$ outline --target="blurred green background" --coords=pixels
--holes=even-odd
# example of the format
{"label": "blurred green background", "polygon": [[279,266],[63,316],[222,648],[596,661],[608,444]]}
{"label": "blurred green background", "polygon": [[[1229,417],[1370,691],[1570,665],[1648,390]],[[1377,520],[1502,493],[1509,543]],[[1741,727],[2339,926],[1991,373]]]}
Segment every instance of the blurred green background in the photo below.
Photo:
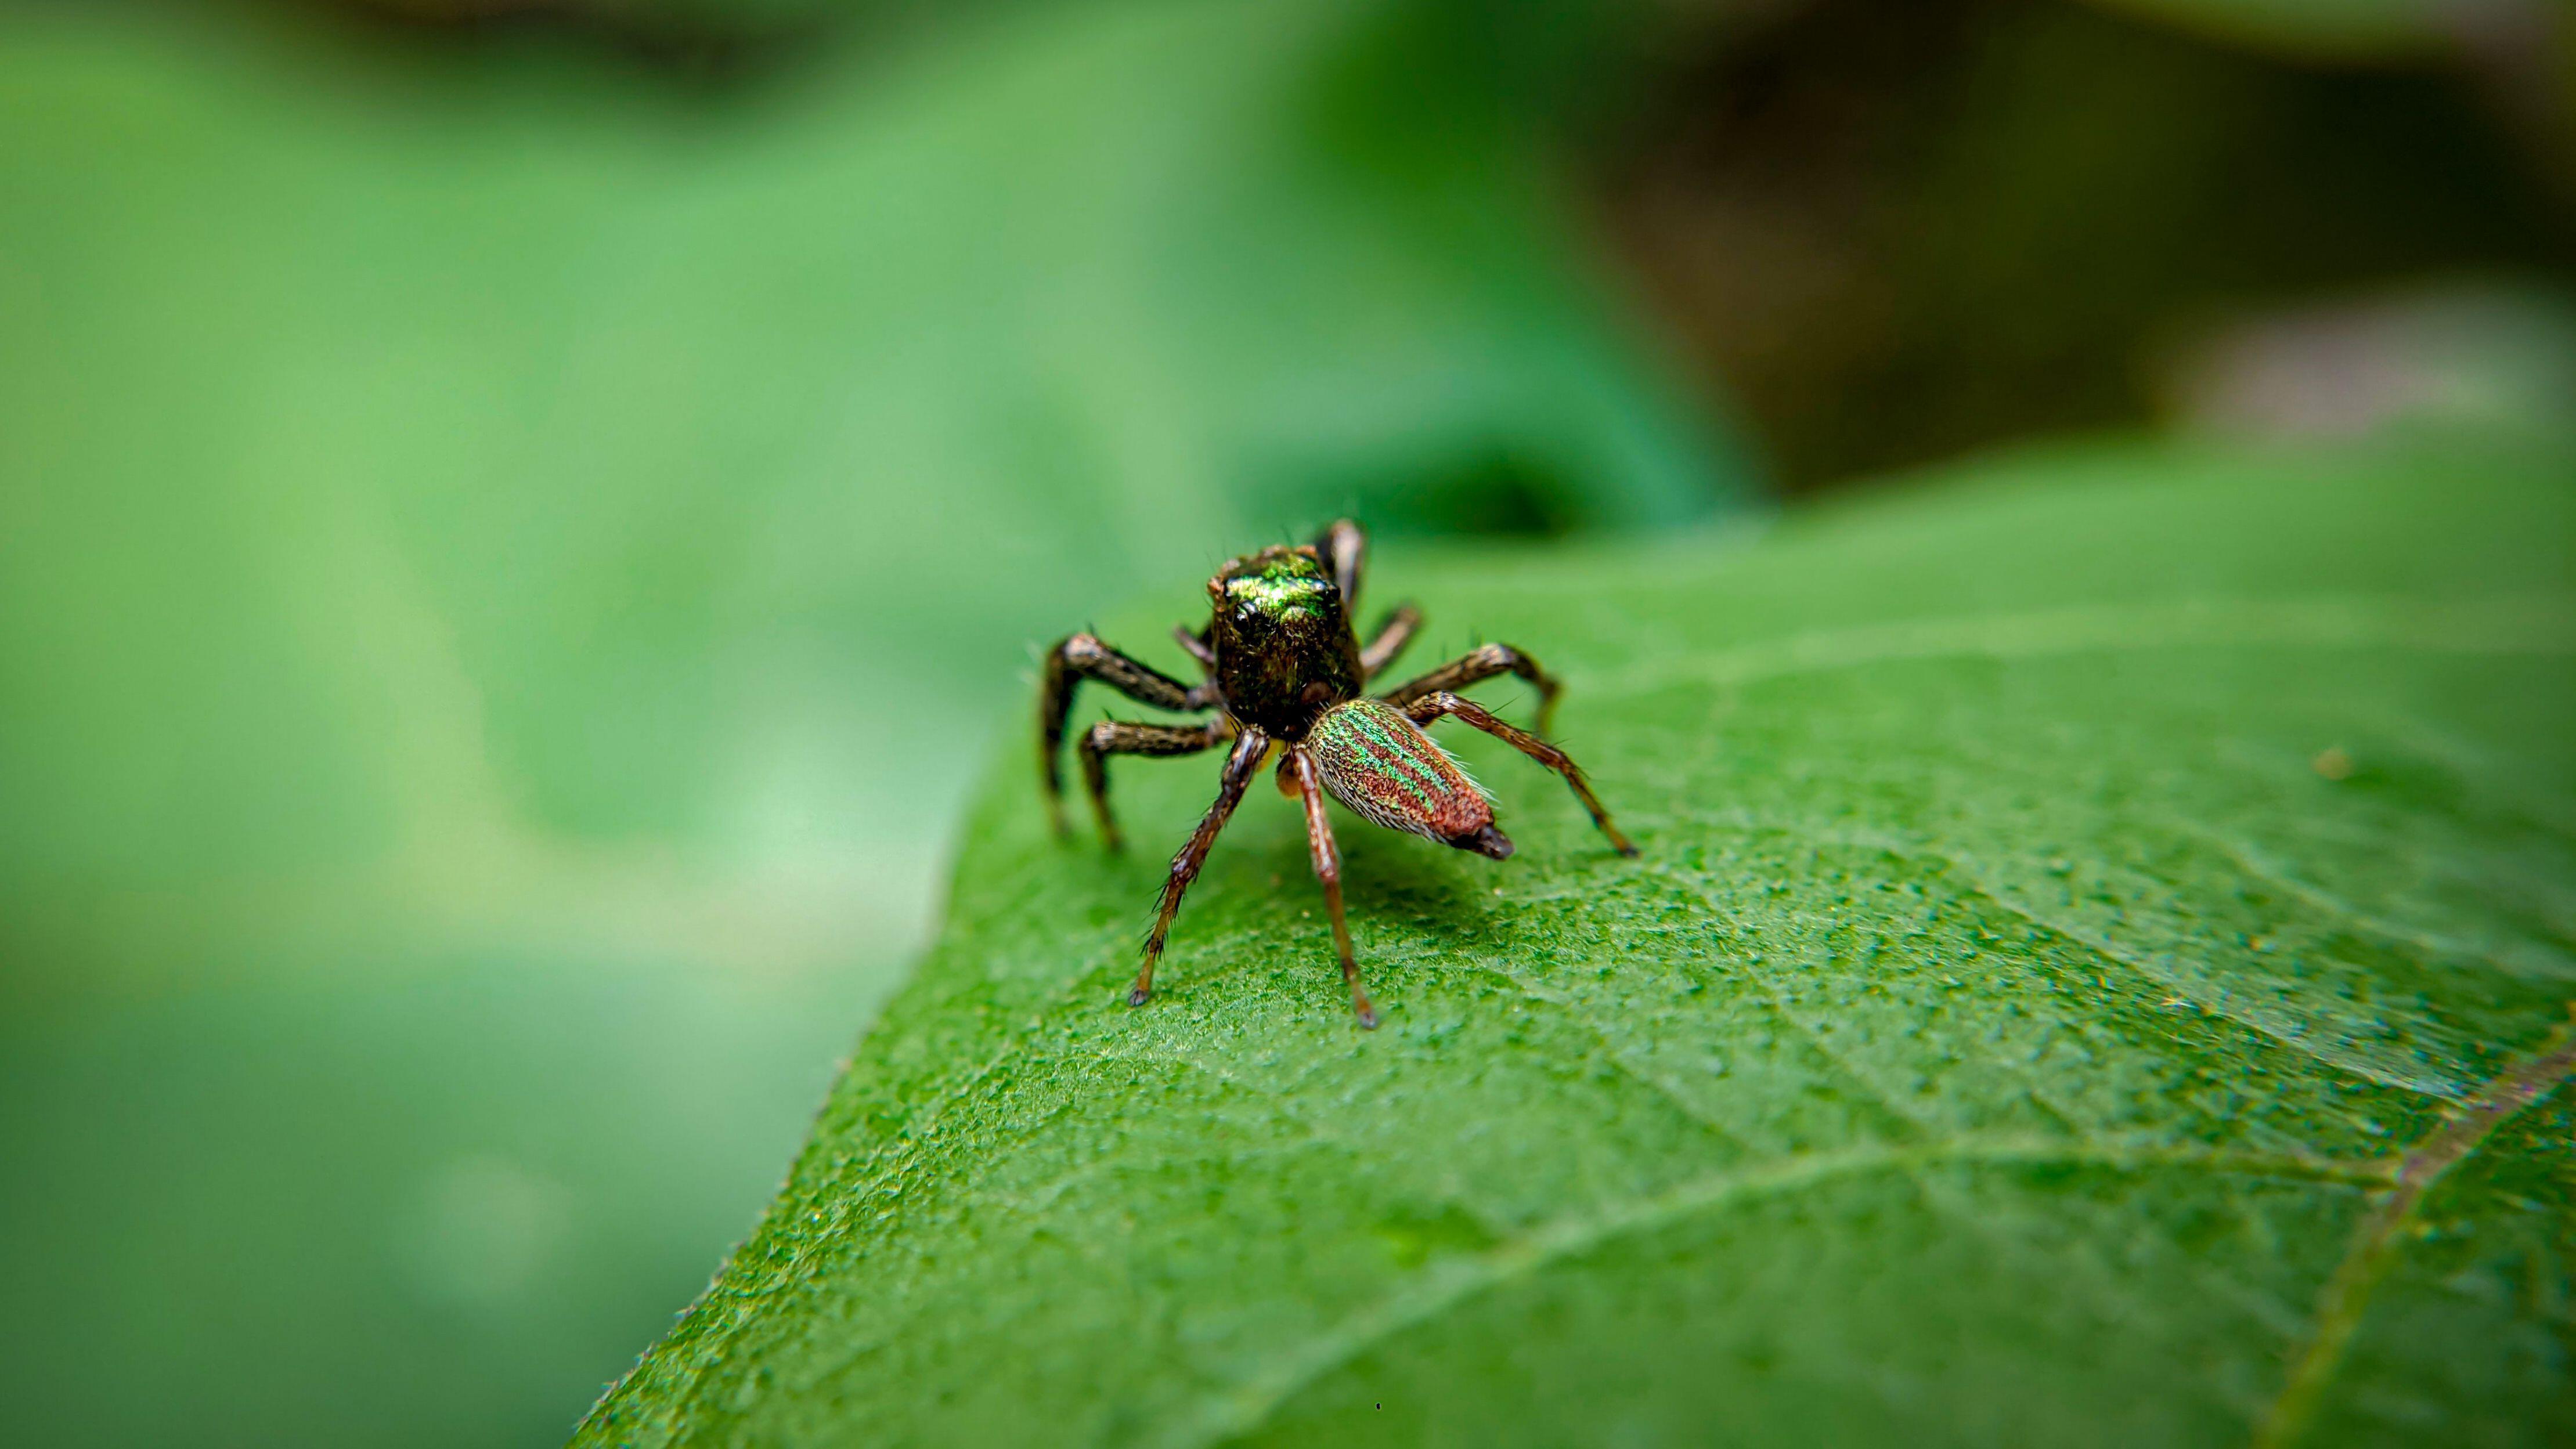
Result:
{"label": "blurred green background", "polygon": [[[1404,538],[1712,527],[1793,496],[2039,432],[2177,427],[2295,446],[2430,413],[2475,425],[2576,419],[2576,26],[2549,0],[1791,0],[900,5],[829,0],[283,0],[268,5],[0,7],[0,1162],[0,1395],[15,1440],[65,1444],[550,1444],[688,1301],[767,1199],[843,1054],[927,932],[966,783],[1019,733],[1032,649],[1137,592],[1343,512]],[[1429,646],[1464,646],[1472,621],[1436,617]]]}

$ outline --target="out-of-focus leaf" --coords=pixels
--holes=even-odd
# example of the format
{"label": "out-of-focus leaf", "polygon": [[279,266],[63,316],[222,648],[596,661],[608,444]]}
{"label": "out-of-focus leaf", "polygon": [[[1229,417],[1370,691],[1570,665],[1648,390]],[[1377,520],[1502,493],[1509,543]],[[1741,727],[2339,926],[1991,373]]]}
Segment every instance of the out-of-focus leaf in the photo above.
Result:
{"label": "out-of-focus leaf", "polygon": [[[2568,1357],[2576,1213],[2567,1007],[2576,989],[2576,508],[2565,451],[2426,436],[2329,461],[2165,447],[2043,452],[1798,518],[1762,539],[1459,553],[1390,569],[1378,590],[1423,599],[1448,642],[1475,631],[1529,648],[1568,680],[1563,733],[1644,852],[1613,857],[1556,782],[1474,735],[1461,745],[1520,847],[1501,865],[1341,820],[1355,934],[1387,1025],[1352,1024],[1294,812],[1257,791],[1184,906],[1155,1002],[1120,1004],[1162,859],[1048,840],[1022,752],[1010,751],[974,819],[944,937],[865,1043],[768,1218],[689,1315],[586,1425],[582,1444],[1109,1443],[2233,1444],[2246,1442],[2546,1444],[2576,1432]],[[1130,835],[1177,842],[1212,789],[1207,761],[1118,767]],[[1126,633],[1189,607],[1178,585]]]}
{"label": "out-of-focus leaf", "polygon": [[1745,474],[1659,386],[1563,236],[1538,148],[1422,22],[1370,6],[1049,6],[881,53],[816,58],[780,87],[708,95],[534,38],[429,54],[181,9],[12,13],[0,33],[0,835],[0,1274],[49,1306],[0,1328],[0,1394],[17,1433],[59,1443],[549,1440],[663,1322],[755,1212],[841,1049],[918,940],[960,797],[1005,702],[1023,698],[1027,649],[1133,589],[1348,506],[1418,529],[1654,526],[1745,497]]}
{"label": "out-of-focus leaf", "polygon": [[186,55],[163,33],[19,34],[7,54],[5,212],[7,478],[23,509],[6,537],[4,649],[19,698],[0,744],[8,876],[25,884],[337,865],[358,855],[531,827],[588,836],[681,831],[750,860],[938,814],[959,792],[955,738],[1016,690],[1024,652],[1130,585],[1344,509],[1417,530],[1662,525],[1697,516],[1743,485],[1649,378],[1550,236],[1544,178],[1509,126],[1421,35],[1362,7],[1092,7],[706,114],[538,54],[462,76],[381,64],[336,84],[214,36]]}

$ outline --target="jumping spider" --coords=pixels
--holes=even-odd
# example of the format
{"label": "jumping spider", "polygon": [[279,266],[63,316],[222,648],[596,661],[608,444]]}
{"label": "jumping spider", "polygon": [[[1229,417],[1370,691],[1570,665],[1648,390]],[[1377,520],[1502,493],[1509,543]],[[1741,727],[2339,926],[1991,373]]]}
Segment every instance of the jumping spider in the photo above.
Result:
{"label": "jumping spider", "polygon": [[1483,792],[1420,727],[1451,715],[1508,743],[1563,776],[1618,853],[1635,855],[1569,756],[1451,691],[1509,672],[1539,692],[1538,724],[1545,732],[1560,686],[1528,657],[1508,645],[1490,644],[1373,698],[1362,687],[1391,663],[1421,625],[1410,603],[1394,608],[1364,648],[1350,623],[1362,576],[1365,535],[1348,520],[1333,524],[1311,546],[1274,546],[1229,562],[1207,584],[1213,615],[1204,629],[1176,626],[1178,642],[1202,665],[1202,682],[1186,686],[1083,632],[1063,639],[1045,657],[1039,702],[1041,773],[1054,830],[1067,835],[1059,767],[1060,746],[1075,690],[1086,677],[1164,711],[1216,713],[1204,726],[1171,726],[1111,720],[1093,725],[1077,743],[1086,785],[1107,846],[1119,850],[1122,839],[1109,807],[1105,762],[1113,754],[1184,756],[1231,742],[1217,798],[1171,865],[1128,1004],[1143,1005],[1180,901],[1255,774],[1274,750],[1281,753],[1276,779],[1282,794],[1302,800],[1314,869],[1323,886],[1340,963],[1361,1026],[1377,1025],[1345,926],[1338,853],[1323,807],[1326,793],[1373,823],[1500,859],[1513,853]]}

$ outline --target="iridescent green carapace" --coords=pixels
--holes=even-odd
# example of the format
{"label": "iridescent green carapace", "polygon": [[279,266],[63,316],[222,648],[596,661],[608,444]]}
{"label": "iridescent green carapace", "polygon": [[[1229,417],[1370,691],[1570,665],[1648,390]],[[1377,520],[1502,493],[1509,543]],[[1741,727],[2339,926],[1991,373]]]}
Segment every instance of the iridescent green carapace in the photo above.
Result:
{"label": "iridescent green carapace", "polygon": [[1361,981],[1345,921],[1338,853],[1322,803],[1327,794],[1369,821],[1500,860],[1512,854],[1512,842],[1495,826],[1491,800],[1422,727],[1449,715],[1496,736],[1563,776],[1610,842],[1624,856],[1637,852],[1611,821],[1571,757],[1453,692],[1507,672],[1531,683],[1540,694],[1539,727],[1544,732],[1560,687],[1533,661],[1509,645],[1489,644],[1381,695],[1364,696],[1365,684],[1389,665],[1419,627],[1421,615],[1408,604],[1394,608],[1363,648],[1350,622],[1364,566],[1365,537],[1356,524],[1342,520],[1307,546],[1276,546],[1231,561],[1208,582],[1212,616],[1205,628],[1175,632],[1200,667],[1200,683],[1188,686],[1083,633],[1061,640],[1046,656],[1040,695],[1041,775],[1055,829],[1065,834],[1058,758],[1075,688],[1087,678],[1166,711],[1212,714],[1204,725],[1173,726],[1106,720],[1085,731],[1076,746],[1095,813],[1110,849],[1122,844],[1107,798],[1106,759],[1113,754],[1181,755],[1230,745],[1217,799],[1171,864],[1129,1003],[1142,1006],[1180,901],[1254,776],[1274,753],[1281,790],[1303,802],[1314,868],[1324,888],[1339,959],[1361,1025],[1378,1021]]}

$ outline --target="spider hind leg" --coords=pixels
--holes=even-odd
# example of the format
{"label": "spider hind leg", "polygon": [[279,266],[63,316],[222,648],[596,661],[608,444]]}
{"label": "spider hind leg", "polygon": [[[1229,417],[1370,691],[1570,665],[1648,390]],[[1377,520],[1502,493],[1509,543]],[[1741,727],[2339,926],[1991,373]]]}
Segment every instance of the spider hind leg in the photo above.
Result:
{"label": "spider hind leg", "polygon": [[1524,754],[1563,777],[1595,823],[1620,855],[1634,857],[1639,852],[1614,823],[1592,790],[1581,768],[1567,754],[1536,736],[1512,726],[1476,704],[1448,691],[1440,691],[1428,694],[1404,707],[1406,716],[1418,725],[1426,725],[1451,714],[1472,726],[1505,741]]}
{"label": "spider hind leg", "polygon": [[1537,715],[1538,735],[1549,734],[1554,711],[1562,685],[1525,654],[1508,644],[1488,643],[1463,656],[1411,680],[1379,697],[1403,709],[1435,693],[1460,690],[1478,682],[1505,674],[1512,674],[1531,684],[1541,697]]}

